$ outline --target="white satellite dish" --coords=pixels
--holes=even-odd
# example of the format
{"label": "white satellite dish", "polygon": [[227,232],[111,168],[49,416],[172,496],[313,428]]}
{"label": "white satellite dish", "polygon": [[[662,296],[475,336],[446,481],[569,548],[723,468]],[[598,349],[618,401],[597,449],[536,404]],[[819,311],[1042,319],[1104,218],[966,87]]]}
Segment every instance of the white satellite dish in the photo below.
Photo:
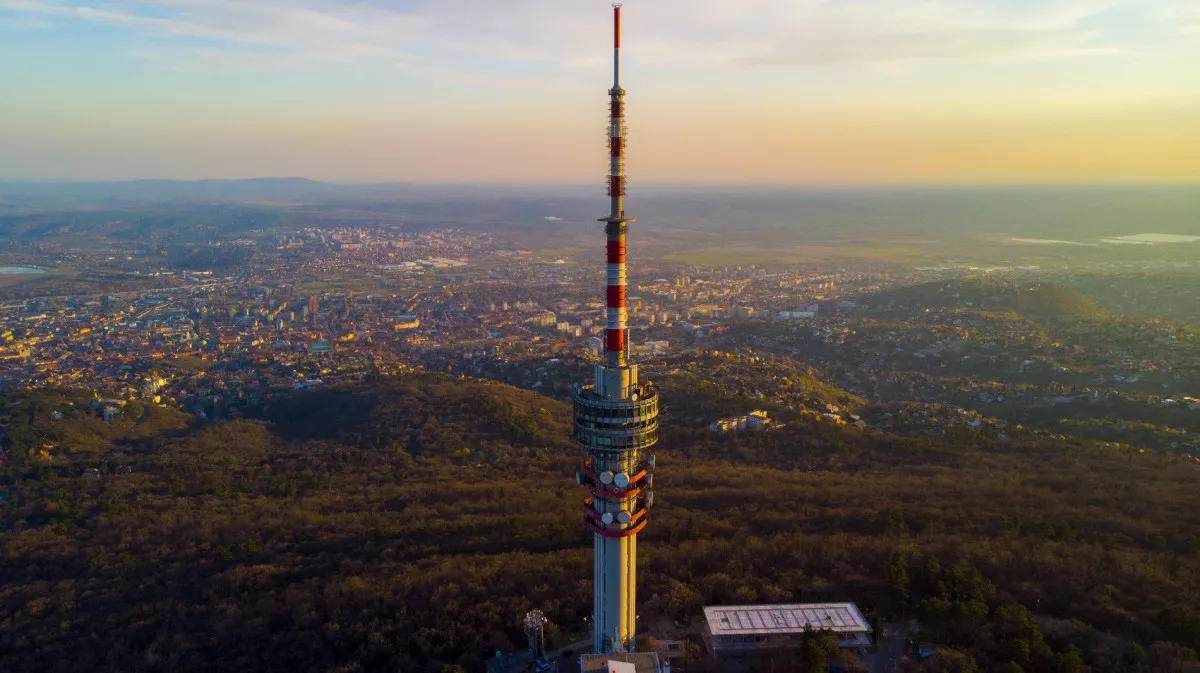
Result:
{"label": "white satellite dish", "polygon": [[602,520],[605,524],[609,524],[613,523],[614,519],[612,513],[607,513],[607,512],[602,515]]}
{"label": "white satellite dish", "polygon": [[601,473],[599,477],[601,482],[606,485],[613,483],[614,477],[614,473],[610,471],[606,471]]}
{"label": "white satellite dish", "polygon": [[623,472],[616,474],[613,481],[619,487],[623,488],[628,485],[630,480],[628,475]]}
{"label": "white satellite dish", "polygon": [[629,524],[632,518],[628,511],[622,510],[617,515],[617,519],[620,523],[625,524]]}

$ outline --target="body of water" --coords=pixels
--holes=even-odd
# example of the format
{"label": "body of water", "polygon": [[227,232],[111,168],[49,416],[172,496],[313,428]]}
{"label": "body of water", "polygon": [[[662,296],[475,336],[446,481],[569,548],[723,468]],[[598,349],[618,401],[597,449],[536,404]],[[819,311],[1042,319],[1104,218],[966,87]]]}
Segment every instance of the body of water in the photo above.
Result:
{"label": "body of water", "polygon": [[1136,244],[1151,245],[1163,243],[1169,244],[1174,243],[1194,243],[1200,240],[1200,236],[1151,233],[1144,233],[1132,235],[1103,239],[1105,243],[1120,244]]}
{"label": "body of water", "polygon": [[1096,247],[1101,243],[1112,245],[1141,245],[1180,244],[1200,242],[1200,236],[1152,233],[1145,233],[1100,239],[1100,243],[1065,240],[1033,238],[1010,238],[1011,242],[1026,244],[1057,245]]}
{"label": "body of water", "polygon": [[1061,245],[1075,246],[1096,247],[1099,245],[1095,243],[1088,243],[1064,240],[1028,238],[1012,238],[1011,241],[1019,243],[1028,244]]}
{"label": "body of water", "polygon": [[0,275],[24,275],[45,273],[45,270],[35,268],[15,266],[0,266]]}

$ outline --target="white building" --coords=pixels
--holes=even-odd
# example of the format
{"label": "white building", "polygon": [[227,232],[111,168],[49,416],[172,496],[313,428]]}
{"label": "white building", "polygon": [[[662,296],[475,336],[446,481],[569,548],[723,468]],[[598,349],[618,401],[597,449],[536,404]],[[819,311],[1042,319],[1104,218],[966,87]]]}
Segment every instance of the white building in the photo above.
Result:
{"label": "white building", "polygon": [[801,644],[806,625],[815,631],[828,630],[833,632],[841,648],[856,651],[864,650],[872,644],[871,628],[854,603],[815,603],[803,604],[741,606],[708,606],[704,608],[705,622],[704,638],[709,650],[715,658],[750,656],[774,649],[798,648]]}
{"label": "white building", "polygon": [[420,326],[420,322],[416,315],[411,313],[405,313],[399,315],[393,327],[394,331],[398,332],[411,329],[415,329]]}
{"label": "white building", "polygon": [[633,355],[649,355],[651,356],[664,355],[669,351],[670,345],[669,340],[656,340],[652,341],[647,341],[636,344],[631,344],[629,352]]}
{"label": "white building", "polygon": [[768,416],[768,412],[763,410],[757,410],[742,416],[722,418],[710,424],[709,428],[711,432],[748,431],[759,431],[777,426]]}

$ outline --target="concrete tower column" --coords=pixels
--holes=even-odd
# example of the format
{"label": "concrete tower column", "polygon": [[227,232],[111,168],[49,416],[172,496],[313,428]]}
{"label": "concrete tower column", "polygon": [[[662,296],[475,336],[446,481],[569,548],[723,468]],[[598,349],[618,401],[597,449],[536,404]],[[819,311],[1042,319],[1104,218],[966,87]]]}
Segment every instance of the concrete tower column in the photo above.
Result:
{"label": "concrete tower column", "polygon": [[631,651],[636,630],[636,591],[637,535],[644,527],[653,496],[651,491],[654,457],[645,453],[657,442],[658,394],[652,386],[639,382],[637,367],[629,358],[626,294],[626,232],[633,219],[625,216],[623,206],[625,191],[624,158],[625,142],[624,93],[619,84],[620,6],[614,5],[614,80],[610,95],[609,151],[610,163],[608,186],[611,213],[600,221],[604,222],[607,242],[605,357],[596,367],[593,385],[577,385],[574,397],[574,439],[589,452],[584,471],[578,474],[579,483],[588,487],[590,495],[584,502],[584,523],[594,534],[594,653]]}

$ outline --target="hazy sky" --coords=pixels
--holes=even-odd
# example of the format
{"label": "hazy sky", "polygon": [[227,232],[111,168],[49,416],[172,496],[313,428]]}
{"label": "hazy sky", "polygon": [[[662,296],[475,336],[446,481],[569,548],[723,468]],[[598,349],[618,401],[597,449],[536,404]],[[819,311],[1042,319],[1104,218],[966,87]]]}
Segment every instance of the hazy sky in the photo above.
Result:
{"label": "hazy sky", "polygon": [[[603,182],[611,9],[604,0],[0,0],[0,178],[88,178],[300,176],[336,180]],[[1200,181],[1200,0],[630,0],[625,4],[623,85],[628,91],[630,181],[833,183]]]}

